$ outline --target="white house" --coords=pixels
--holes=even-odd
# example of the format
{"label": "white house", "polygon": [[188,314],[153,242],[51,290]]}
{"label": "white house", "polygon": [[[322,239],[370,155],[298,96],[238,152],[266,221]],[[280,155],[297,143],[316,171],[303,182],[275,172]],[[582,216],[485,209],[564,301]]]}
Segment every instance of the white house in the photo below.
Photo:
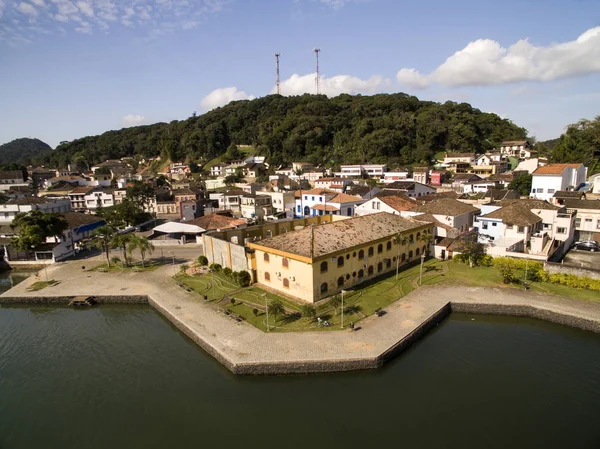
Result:
{"label": "white house", "polygon": [[[307,191],[299,190],[296,199],[295,216],[300,217],[314,215],[319,215],[318,209],[315,209],[314,206],[319,205],[325,205],[339,193],[337,192],[326,189],[319,189],[315,188]],[[328,208],[330,209],[324,208],[332,212],[333,207]]]}
{"label": "white house", "polygon": [[369,200],[355,208],[355,215],[359,216],[382,212],[385,212],[406,217],[407,216],[416,215],[415,209],[420,205],[415,200],[403,194],[399,195],[379,194],[376,197]]}
{"label": "white house", "polygon": [[104,208],[114,206],[115,202],[112,190],[93,189],[84,196],[85,204],[86,209],[93,211],[99,208]]}
{"label": "white house", "polygon": [[517,166],[514,171],[517,172],[526,172],[531,174],[540,167],[547,165],[547,159],[539,158],[530,158],[532,159],[527,159],[519,162]]}
{"label": "white house", "polygon": [[418,197],[431,194],[436,193],[436,189],[427,185],[423,184],[413,181],[399,181],[392,183],[388,184],[383,187],[384,191],[390,191],[398,193],[398,192],[403,193],[410,197]]}
{"label": "white house", "polygon": [[347,187],[352,186],[352,181],[348,178],[326,177],[322,177],[314,182],[315,188],[330,189],[341,193],[345,191]]}
{"label": "white house", "polygon": [[3,204],[0,205],[0,224],[10,224],[17,213],[25,213],[37,210],[44,212],[50,212],[63,213],[71,210],[71,205],[68,198],[57,198],[53,199],[48,197],[22,197],[12,199]]}
{"label": "white house", "polygon": [[567,199],[564,204],[568,211],[575,213],[575,237],[578,241],[587,240],[595,240],[600,242],[600,200],[589,200]]}
{"label": "white house", "polygon": [[591,186],[592,193],[596,194],[600,194],[600,173],[593,175],[589,178],[589,182]]}
{"label": "white house", "polygon": [[336,176],[354,178],[361,178],[364,174],[371,178],[375,178],[379,179],[383,177],[384,173],[388,171],[387,165],[383,164],[362,164],[360,165],[340,165],[340,173],[335,173]]}
{"label": "white house", "polygon": [[507,156],[511,156],[523,159],[531,157],[531,146],[529,142],[525,140],[520,141],[507,141],[503,142],[500,149],[501,153]]}
{"label": "white house", "polygon": [[581,163],[576,163],[572,164],[551,164],[538,168],[533,172],[532,187],[530,197],[538,199],[549,200],[557,191],[572,190],[576,189],[585,183],[587,170]]}
{"label": "white house", "polygon": [[256,218],[261,219],[273,214],[273,209],[271,203],[271,197],[267,195],[244,194],[241,198],[241,213],[244,218]]}
{"label": "white house", "polygon": [[[448,197],[440,197],[431,201],[427,201],[423,204],[417,207],[415,211],[422,214],[430,214],[438,221],[445,225],[463,232],[467,232],[472,226],[474,217],[480,213],[480,210],[472,205],[466,204],[456,199]],[[443,237],[447,237],[446,233],[441,230],[436,235]]]}
{"label": "white house", "polygon": [[216,164],[210,167],[210,175],[213,176],[217,177],[224,176],[225,172],[225,168],[228,166],[225,164]]}
{"label": "white house", "polygon": [[390,171],[384,173],[382,181],[384,183],[392,183],[392,182],[405,180],[407,179],[409,175],[409,171],[405,169],[402,170]]}
{"label": "white house", "polygon": [[240,211],[241,197],[247,193],[241,189],[235,188],[231,188],[224,192],[216,193],[209,193],[209,199],[218,201],[219,209],[224,210]]}

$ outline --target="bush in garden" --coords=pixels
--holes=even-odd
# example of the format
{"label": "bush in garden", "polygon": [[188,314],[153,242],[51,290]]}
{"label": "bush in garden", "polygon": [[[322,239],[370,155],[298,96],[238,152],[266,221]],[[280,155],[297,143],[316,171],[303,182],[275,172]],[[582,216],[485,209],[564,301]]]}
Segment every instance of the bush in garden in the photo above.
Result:
{"label": "bush in garden", "polygon": [[206,266],[208,265],[208,261],[207,257],[202,255],[198,257],[197,261],[200,266]]}
{"label": "bush in garden", "polygon": [[220,264],[213,263],[208,267],[215,272],[217,272],[217,273],[221,271],[222,267]]}
{"label": "bush in garden", "polygon": [[222,274],[223,274],[228,277],[231,277],[232,273],[232,270],[230,268],[226,267],[222,269]]}

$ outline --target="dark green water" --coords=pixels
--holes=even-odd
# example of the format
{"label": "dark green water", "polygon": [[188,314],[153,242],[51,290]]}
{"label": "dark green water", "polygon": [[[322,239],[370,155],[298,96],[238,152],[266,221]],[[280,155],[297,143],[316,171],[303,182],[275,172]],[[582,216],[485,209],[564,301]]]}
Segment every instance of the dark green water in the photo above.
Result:
{"label": "dark green water", "polygon": [[422,448],[600,448],[600,335],[526,319],[454,315],[418,344],[381,370],[354,373],[283,377],[235,377],[228,372],[147,306],[101,306],[88,310],[48,307],[13,307],[0,309],[0,449],[41,448],[192,448],[209,447],[282,448],[393,447]]}

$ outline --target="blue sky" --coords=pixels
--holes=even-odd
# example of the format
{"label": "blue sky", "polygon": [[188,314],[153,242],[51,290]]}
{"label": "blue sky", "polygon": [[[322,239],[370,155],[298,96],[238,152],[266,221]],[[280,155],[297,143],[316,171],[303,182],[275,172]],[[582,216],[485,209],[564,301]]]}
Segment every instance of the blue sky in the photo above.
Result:
{"label": "blue sky", "polygon": [[350,93],[407,92],[423,99],[465,101],[484,111],[494,112],[528,129],[537,139],[557,138],[568,123],[600,115],[600,2],[593,0],[537,0],[473,1],[423,0],[419,2],[393,0],[0,0],[0,144],[18,137],[37,137],[56,147],[59,142],[132,125],[187,118],[194,111],[200,113],[234,99],[260,97],[274,91],[274,51],[281,52],[282,95],[314,92],[314,47],[320,47],[322,91],[327,94]]}

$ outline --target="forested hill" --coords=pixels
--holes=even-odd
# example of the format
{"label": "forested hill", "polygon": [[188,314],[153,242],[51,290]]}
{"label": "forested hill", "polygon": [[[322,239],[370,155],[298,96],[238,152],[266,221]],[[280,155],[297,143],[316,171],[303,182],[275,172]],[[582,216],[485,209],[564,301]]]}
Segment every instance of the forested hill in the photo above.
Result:
{"label": "forested hill", "polygon": [[30,163],[32,159],[36,158],[53,150],[48,144],[38,139],[33,138],[19,138],[7,143],[0,145],[0,165],[11,164],[13,163],[26,165]]}
{"label": "forested hill", "polygon": [[272,95],[252,100],[237,101],[199,116],[193,116],[186,120],[110,131],[98,136],[87,137],[63,144],[50,154],[45,155],[42,162],[60,167],[83,160],[94,163],[107,159],[136,155],[153,156],[160,154],[172,160],[186,160],[201,163],[225,152],[229,144],[252,144],[274,164],[303,160],[319,164],[336,165],[341,163],[378,162],[405,164],[427,161],[438,151],[472,151],[483,152],[497,146],[504,140],[526,139],[528,131],[492,113],[484,113],[465,103],[447,102],[443,104],[420,100],[413,96],[399,93],[367,96],[345,94],[334,98],[311,95],[288,97]]}

